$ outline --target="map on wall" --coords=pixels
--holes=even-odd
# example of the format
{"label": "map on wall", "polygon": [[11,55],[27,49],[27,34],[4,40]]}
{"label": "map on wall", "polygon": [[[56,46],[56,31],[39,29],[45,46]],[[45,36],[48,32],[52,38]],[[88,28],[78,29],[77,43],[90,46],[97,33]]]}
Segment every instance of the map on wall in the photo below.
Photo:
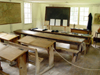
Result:
{"label": "map on wall", "polygon": [[100,13],[95,13],[94,18],[94,24],[100,24]]}
{"label": "map on wall", "polygon": [[10,24],[17,23],[21,23],[21,4],[20,3],[6,2],[0,2],[0,25],[5,24]]}

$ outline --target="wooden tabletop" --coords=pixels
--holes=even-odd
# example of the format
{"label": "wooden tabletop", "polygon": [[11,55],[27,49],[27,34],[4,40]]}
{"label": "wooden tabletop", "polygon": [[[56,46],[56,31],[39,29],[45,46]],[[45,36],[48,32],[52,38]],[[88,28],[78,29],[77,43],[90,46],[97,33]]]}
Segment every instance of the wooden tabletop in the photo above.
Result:
{"label": "wooden tabletop", "polygon": [[67,43],[78,44],[82,43],[85,39],[81,38],[68,36],[58,35],[45,33],[37,32],[26,30],[15,30],[17,31],[13,31],[17,34],[25,34],[34,36],[48,39],[55,40],[59,42],[63,42]]}
{"label": "wooden tabletop", "polygon": [[[0,57],[1,57],[7,60],[12,61],[16,59],[20,56],[26,52],[27,51],[23,51],[17,48],[18,47],[10,46],[6,46],[4,45],[5,46],[1,49],[0,50]],[[0,47],[4,44],[2,44],[1,42]]]}
{"label": "wooden tabletop", "polygon": [[46,48],[50,47],[55,41],[54,40],[50,40],[41,38],[38,38],[30,36],[26,36],[18,40],[18,42],[25,43],[25,44],[39,47]]}
{"label": "wooden tabletop", "polygon": [[50,32],[53,30],[49,30],[43,31],[43,29],[35,29],[31,31],[46,33],[53,34],[68,36],[78,37],[83,38],[91,38],[93,36],[89,34],[81,34],[77,33],[77,34],[65,32]]}
{"label": "wooden tabletop", "polygon": [[17,35],[5,33],[0,33],[0,39],[7,40],[8,41],[13,39],[14,38],[19,37]]}

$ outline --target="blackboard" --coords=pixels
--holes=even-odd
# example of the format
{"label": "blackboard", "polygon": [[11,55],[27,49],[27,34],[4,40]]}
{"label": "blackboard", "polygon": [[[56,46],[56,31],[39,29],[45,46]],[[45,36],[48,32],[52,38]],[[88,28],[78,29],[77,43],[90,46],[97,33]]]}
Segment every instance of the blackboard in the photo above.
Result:
{"label": "blackboard", "polygon": [[63,21],[65,19],[67,19],[68,23],[67,21],[67,25],[69,26],[70,16],[70,7],[46,7],[45,17],[45,21],[50,21],[50,19],[61,19],[61,26]]}

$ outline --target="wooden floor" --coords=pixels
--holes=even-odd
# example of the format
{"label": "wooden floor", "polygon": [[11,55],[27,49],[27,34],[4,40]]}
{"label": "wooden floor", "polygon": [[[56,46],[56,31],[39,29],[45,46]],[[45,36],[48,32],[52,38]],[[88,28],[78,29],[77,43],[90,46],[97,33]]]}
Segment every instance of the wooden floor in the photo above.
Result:
{"label": "wooden floor", "polygon": [[[78,68],[75,67],[71,65],[65,61],[59,56],[58,56],[56,52],[55,51],[54,62],[55,66],[50,70],[43,74],[44,75],[100,75],[100,70],[98,71],[93,71],[93,70],[91,71],[85,70]],[[100,69],[100,48],[98,49],[99,48],[95,48],[92,46],[91,45],[88,51],[88,54],[84,55],[81,55],[81,57],[78,61],[74,63],[75,65],[87,68],[94,69],[94,68],[96,69]],[[4,72],[5,72],[11,75],[19,75],[18,68],[14,67],[10,67],[8,62],[2,61],[2,65]],[[42,69],[41,70],[45,68],[48,64],[48,57],[47,57],[48,55],[46,50],[42,50],[42,52],[40,48],[38,49],[39,51],[39,55],[40,57],[44,57],[44,61],[42,61],[41,66]],[[28,75],[35,75],[35,66],[31,64],[28,64]],[[73,58],[68,54],[66,53],[68,52],[61,52],[59,53],[69,61],[71,62],[71,58]]]}

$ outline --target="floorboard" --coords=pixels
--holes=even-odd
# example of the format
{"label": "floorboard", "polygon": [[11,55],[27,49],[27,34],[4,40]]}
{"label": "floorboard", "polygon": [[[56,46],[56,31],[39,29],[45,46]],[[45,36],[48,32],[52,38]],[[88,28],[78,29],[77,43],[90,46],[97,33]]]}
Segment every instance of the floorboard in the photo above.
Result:
{"label": "floorboard", "polygon": [[[65,61],[55,52],[54,61],[55,66],[50,70],[43,74],[44,75],[100,75],[100,70],[98,71],[91,70],[91,71],[78,68],[75,67],[71,65]],[[85,55],[81,55],[81,57],[78,61],[74,63],[75,65],[80,66],[85,68],[94,69],[100,69],[100,48],[95,48],[92,46],[90,46],[87,54]],[[4,62],[6,61],[2,61],[2,63],[3,71],[11,75],[19,75],[19,71],[18,68],[9,66],[9,62],[8,61]],[[41,70],[45,68],[48,64],[48,55],[46,50],[38,48],[39,56],[44,58],[44,59],[41,64],[41,68],[42,68]],[[34,75],[35,73],[35,66],[31,64],[28,63],[28,75]],[[62,51],[64,52],[60,51],[60,54],[67,60],[71,62],[71,60],[72,56],[68,54],[69,53]]]}

